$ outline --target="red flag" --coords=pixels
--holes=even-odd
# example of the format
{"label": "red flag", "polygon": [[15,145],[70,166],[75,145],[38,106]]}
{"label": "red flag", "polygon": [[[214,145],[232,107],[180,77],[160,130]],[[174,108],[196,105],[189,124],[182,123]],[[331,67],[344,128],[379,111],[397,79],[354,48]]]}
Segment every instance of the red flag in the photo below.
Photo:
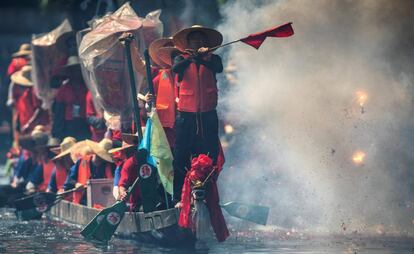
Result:
{"label": "red flag", "polygon": [[244,38],[240,39],[240,41],[249,45],[257,49],[258,49],[268,36],[269,37],[288,37],[294,34],[294,32],[290,22],[283,25],[276,27],[274,27],[268,30],[250,35]]}

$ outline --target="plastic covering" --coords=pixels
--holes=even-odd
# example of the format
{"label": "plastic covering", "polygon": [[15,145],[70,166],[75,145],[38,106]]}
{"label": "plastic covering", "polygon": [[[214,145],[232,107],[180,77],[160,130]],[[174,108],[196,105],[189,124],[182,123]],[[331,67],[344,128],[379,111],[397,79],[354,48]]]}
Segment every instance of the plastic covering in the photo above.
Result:
{"label": "plastic covering", "polygon": [[[130,5],[126,3],[115,12],[91,23],[91,30],[78,33],[79,51],[79,55],[83,71],[84,79],[94,99],[95,105],[104,109],[107,114],[114,116],[121,116],[122,122],[132,122],[133,110],[130,93],[131,93],[129,80],[128,69],[124,46],[119,41],[119,37],[125,32],[131,32],[135,37],[134,44],[135,42],[140,52],[142,52],[148,43],[162,35],[162,24],[159,19],[160,11],[152,12],[145,19],[138,17]],[[143,79],[142,75],[135,73],[137,90],[140,91]]]}
{"label": "plastic covering", "polygon": [[46,34],[34,35],[31,42],[32,46],[32,77],[37,95],[43,102],[42,108],[49,109],[52,103],[54,96],[53,90],[50,85],[53,75],[57,74],[65,63],[67,58],[66,53],[58,49],[56,45],[56,40],[63,34],[72,31],[72,28],[68,20],[64,20],[57,28]]}

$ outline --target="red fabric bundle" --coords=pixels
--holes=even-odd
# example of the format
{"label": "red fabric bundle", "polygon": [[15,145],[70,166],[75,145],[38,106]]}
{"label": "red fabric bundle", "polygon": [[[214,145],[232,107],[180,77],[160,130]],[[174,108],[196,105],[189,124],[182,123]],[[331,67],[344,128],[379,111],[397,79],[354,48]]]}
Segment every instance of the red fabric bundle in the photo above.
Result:
{"label": "red fabric bundle", "polygon": [[[192,181],[199,181],[203,182],[212,171],[212,170],[216,170],[213,166],[213,162],[207,155],[201,154],[192,160],[191,169],[187,174],[184,182],[181,199],[182,207],[178,223],[180,227],[191,228],[190,210],[191,202],[191,185]],[[208,182],[206,188],[206,201],[212,227],[219,242],[225,241],[229,234],[219,203],[219,198],[216,180],[213,176]]]}

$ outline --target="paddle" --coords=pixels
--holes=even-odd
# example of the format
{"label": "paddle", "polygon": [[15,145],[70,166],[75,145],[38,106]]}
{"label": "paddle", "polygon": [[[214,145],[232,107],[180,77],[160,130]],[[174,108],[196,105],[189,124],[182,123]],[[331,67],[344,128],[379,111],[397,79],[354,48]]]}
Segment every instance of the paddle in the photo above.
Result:
{"label": "paddle", "polygon": [[221,205],[220,205],[226,212],[232,216],[259,224],[264,225],[266,225],[270,208],[268,207],[261,206],[255,205],[245,204],[237,202],[228,202],[228,203]]}
{"label": "paddle", "polygon": [[74,188],[70,190],[57,194],[49,192],[41,192],[19,199],[15,201],[15,206],[16,210],[15,212],[18,219],[24,220],[39,219],[43,213],[47,211],[62,200],[63,200],[64,196],[80,189],[80,188],[84,188],[87,186],[79,186],[81,187]]}
{"label": "paddle", "polygon": [[100,211],[85,228],[81,231],[81,235],[88,239],[93,240],[97,240],[103,242],[109,241],[123,218],[125,213],[128,209],[126,202],[131,194],[139,183],[140,178],[138,176],[132,186],[128,189],[126,197],[122,200],[117,202],[113,205]]}
{"label": "paddle", "polygon": [[82,187],[75,188],[56,194],[57,193],[47,192],[38,192],[29,196],[24,197],[16,200],[14,202],[16,210],[20,211],[21,210],[26,210],[35,208],[39,208],[47,205],[48,206],[52,204],[54,204],[55,200],[59,200],[60,201],[64,196],[73,192],[76,191],[81,188],[85,188],[85,186],[80,186]]}

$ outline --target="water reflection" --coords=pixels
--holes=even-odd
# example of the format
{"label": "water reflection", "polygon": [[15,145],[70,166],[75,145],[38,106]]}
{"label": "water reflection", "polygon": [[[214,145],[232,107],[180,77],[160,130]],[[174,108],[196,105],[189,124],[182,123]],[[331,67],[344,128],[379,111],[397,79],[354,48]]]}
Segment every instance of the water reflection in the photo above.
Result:
{"label": "water reflection", "polygon": [[16,220],[12,210],[3,208],[0,212],[0,253],[73,253],[77,254],[94,253],[215,253],[283,253],[300,254],[329,253],[358,254],[367,253],[371,254],[392,253],[414,253],[414,239],[406,237],[393,237],[367,238],[360,235],[351,236],[335,236],[325,237],[305,235],[301,235],[286,237],[281,234],[269,235],[264,236],[257,233],[253,234],[238,234],[234,231],[230,240],[221,245],[211,241],[207,244],[210,249],[190,250],[181,250],[165,248],[147,244],[142,244],[135,241],[116,238],[108,245],[95,245],[84,240],[79,233],[81,228],[73,226],[69,226],[60,222],[46,219],[27,222]]}

